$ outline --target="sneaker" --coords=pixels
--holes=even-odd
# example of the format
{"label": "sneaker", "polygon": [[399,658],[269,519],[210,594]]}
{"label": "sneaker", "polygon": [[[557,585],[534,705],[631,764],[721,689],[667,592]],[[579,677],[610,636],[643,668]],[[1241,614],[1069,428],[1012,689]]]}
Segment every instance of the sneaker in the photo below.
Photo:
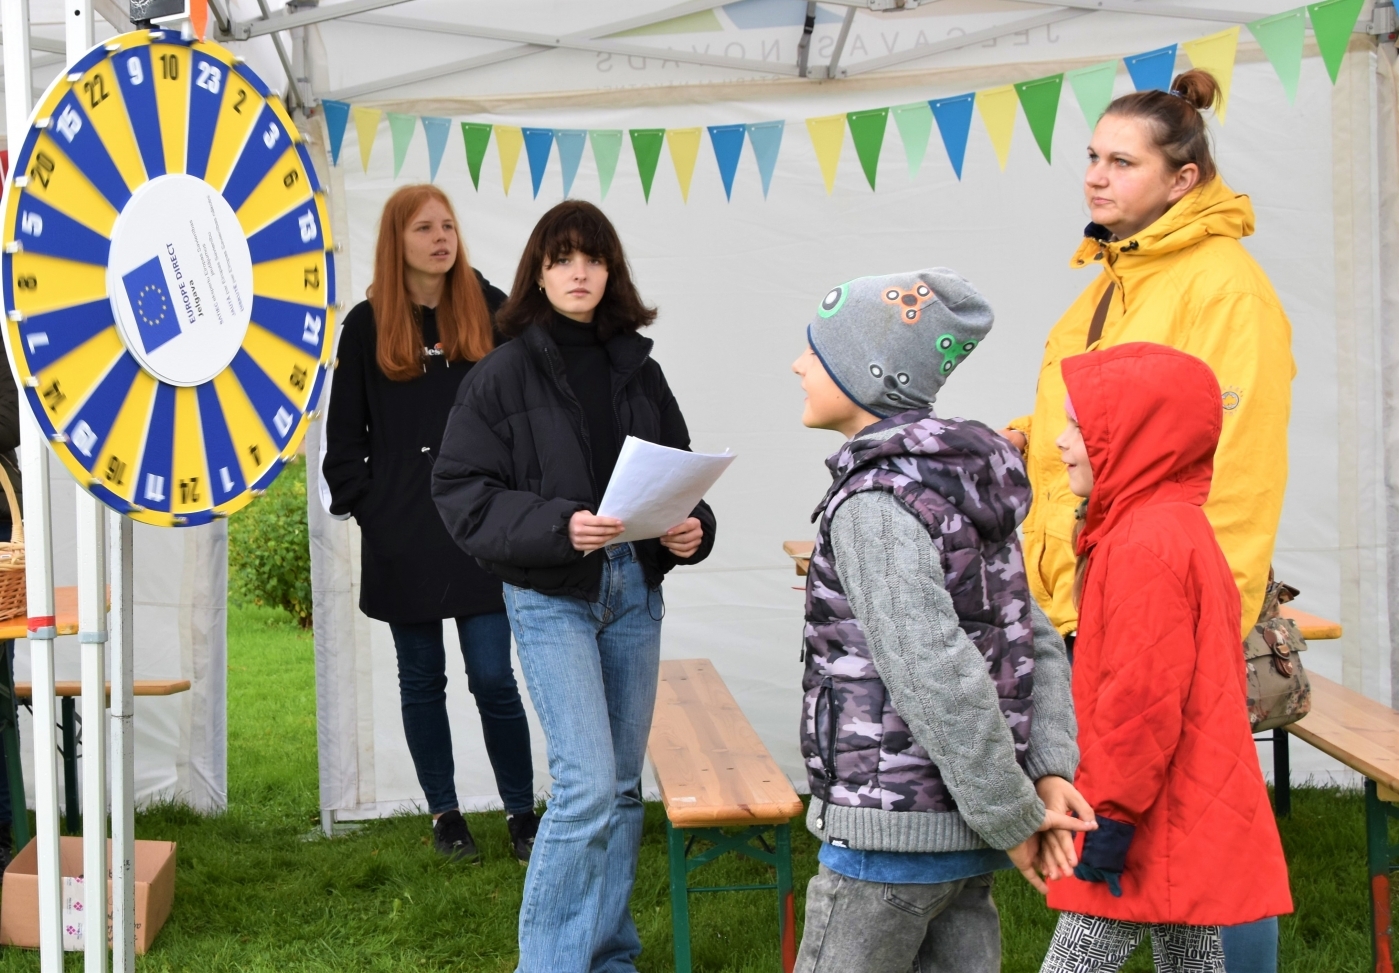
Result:
{"label": "sneaker", "polygon": [[465,821],[459,810],[452,810],[442,814],[433,824],[434,846],[437,851],[447,857],[449,861],[467,861],[474,862],[479,859],[479,852]]}
{"label": "sneaker", "polygon": [[533,811],[507,815],[507,824],[514,853],[523,866],[529,863],[539,824],[539,816]]}

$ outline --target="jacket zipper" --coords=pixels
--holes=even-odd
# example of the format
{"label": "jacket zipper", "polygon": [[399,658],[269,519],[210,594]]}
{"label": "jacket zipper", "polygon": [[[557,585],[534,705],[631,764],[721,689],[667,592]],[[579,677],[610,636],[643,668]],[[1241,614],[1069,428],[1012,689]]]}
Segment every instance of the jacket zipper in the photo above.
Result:
{"label": "jacket zipper", "polygon": [[[813,719],[815,725],[816,749],[822,760],[823,793],[817,795],[823,802],[823,807],[816,821],[817,830],[824,830],[824,804],[829,802],[830,784],[834,779],[834,766],[836,746],[835,739],[837,724],[833,696],[833,678],[828,676],[822,681],[815,704]],[[822,752],[820,736],[821,708],[823,699],[826,707],[828,740],[826,751]]]}
{"label": "jacket zipper", "polygon": [[583,443],[587,459],[585,464],[592,491],[594,506],[600,505],[600,499],[591,464],[591,445],[587,430],[586,418],[581,405],[571,390],[565,388],[559,376],[552,356],[547,346],[543,351],[549,367],[549,373],[561,395],[575,407],[580,437]]}

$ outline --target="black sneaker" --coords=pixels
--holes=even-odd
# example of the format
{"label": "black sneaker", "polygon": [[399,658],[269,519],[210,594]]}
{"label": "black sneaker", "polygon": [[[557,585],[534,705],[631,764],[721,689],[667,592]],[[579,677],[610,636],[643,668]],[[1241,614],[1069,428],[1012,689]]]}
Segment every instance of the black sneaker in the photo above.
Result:
{"label": "black sneaker", "polygon": [[479,852],[465,821],[459,810],[452,810],[442,814],[435,822],[433,828],[435,849],[453,862],[460,861],[476,862],[479,858]]}
{"label": "black sneaker", "polygon": [[507,824],[514,853],[523,866],[529,863],[539,824],[539,817],[532,811],[515,814],[507,814]]}

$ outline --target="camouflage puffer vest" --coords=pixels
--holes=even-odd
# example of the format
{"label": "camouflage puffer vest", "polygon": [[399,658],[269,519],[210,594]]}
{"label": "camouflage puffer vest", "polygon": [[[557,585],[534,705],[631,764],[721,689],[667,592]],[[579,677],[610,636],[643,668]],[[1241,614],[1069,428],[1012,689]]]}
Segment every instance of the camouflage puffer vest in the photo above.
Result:
{"label": "camouflage puffer vest", "polygon": [[835,482],[812,518],[821,522],[807,580],[804,694],[801,745],[812,794],[833,805],[917,812],[944,812],[957,810],[938,769],[895,710],[878,675],[859,620],[855,618],[833,563],[829,522],[841,503],[857,492],[878,490],[891,493],[926,526],[935,544],[960,624],[984,656],[1022,764],[1027,750],[1031,722],[1034,655],[1028,586],[1016,528],[1029,509],[1030,489],[1021,458],[1012,447],[983,424],[964,420],[941,420],[922,409],[891,417],[867,429],[828,460]]}

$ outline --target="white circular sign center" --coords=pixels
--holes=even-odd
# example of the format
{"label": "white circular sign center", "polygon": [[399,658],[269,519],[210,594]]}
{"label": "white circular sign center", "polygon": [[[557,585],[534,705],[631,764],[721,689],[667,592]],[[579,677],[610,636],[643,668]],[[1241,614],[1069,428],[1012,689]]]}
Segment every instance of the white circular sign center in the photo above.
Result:
{"label": "white circular sign center", "polygon": [[125,345],[145,370],[172,386],[197,386],[209,381],[226,369],[240,349],[250,320],[252,304],[252,262],[244,232],[232,208],[210,184],[187,174],[160,175],[137,189],[116,220],[111,239],[107,284],[118,328]]}

